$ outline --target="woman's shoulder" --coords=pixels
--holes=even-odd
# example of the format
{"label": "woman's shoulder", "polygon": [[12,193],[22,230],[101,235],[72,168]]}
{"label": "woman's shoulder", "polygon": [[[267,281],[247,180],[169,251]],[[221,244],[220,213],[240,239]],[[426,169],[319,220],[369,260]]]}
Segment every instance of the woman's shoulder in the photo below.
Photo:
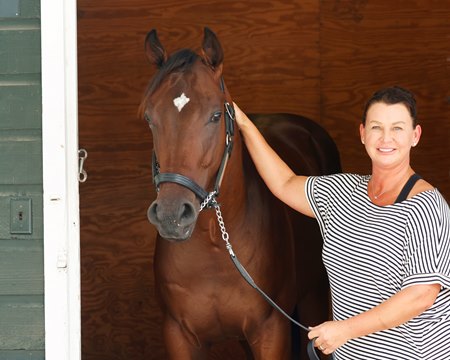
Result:
{"label": "woman's shoulder", "polygon": [[439,191],[439,190],[426,180],[421,177],[414,185],[407,197],[408,200],[411,199],[417,200],[419,202],[431,202],[443,204],[448,208],[448,204],[446,200],[443,195]]}
{"label": "woman's shoulder", "polygon": [[411,190],[408,196],[408,198],[411,198],[423,192],[431,191],[436,190],[436,188],[430,184],[430,183],[423,179],[419,179]]}
{"label": "woman's shoulder", "polygon": [[334,174],[317,176],[317,178],[323,179],[329,181],[339,181],[356,182],[360,182],[364,180],[367,180],[371,177],[368,175],[363,175],[351,173],[336,173]]}
{"label": "woman's shoulder", "polygon": [[338,173],[334,174],[328,175],[313,176],[309,177],[308,181],[314,188],[319,189],[326,191],[342,193],[342,191],[347,192],[352,192],[356,189],[361,187],[361,183],[363,185],[362,188],[365,188],[370,177],[365,175],[361,175],[350,173]]}
{"label": "woman's shoulder", "polygon": [[445,220],[448,224],[450,220],[450,209],[447,201],[437,188],[436,188],[425,181],[423,184],[417,184],[418,186],[413,188],[407,200],[401,203],[410,209],[410,215],[414,217],[420,218],[427,217],[425,218],[435,217],[441,221]]}

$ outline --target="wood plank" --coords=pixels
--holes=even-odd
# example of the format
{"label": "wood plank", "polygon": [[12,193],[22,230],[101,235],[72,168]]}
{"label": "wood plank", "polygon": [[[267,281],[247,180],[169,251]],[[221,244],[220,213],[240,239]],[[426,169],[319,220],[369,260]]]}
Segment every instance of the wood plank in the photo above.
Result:
{"label": "wood plank", "polygon": [[40,18],[40,0],[21,0],[20,3],[19,12],[19,16],[22,18]]}
{"label": "wood plank", "polygon": [[2,169],[0,176],[0,185],[15,184],[42,184],[42,138],[39,130],[5,130],[0,133],[0,169]]}
{"label": "wood plank", "polygon": [[41,99],[41,86],[39,74],[19,74],[17,75],[6,75],[0,76],[0,117],[2,120],[0,123],[0,130],[23,129],[42,129],[42,119],[41,114],[42,110]]}
{"label": "wood plank", "polygon": [[0,16],[2,20],[12,18],[16,19],[39,18],[40,16],[40,0],[3,0],[2,5],[0,11]]}
{"label": "wood plank", "polygon": [[0,317],[2,325],[0,328],[0,349],[9,350],[19,349],[22,350],[44,350],[44,317],[43,296],[0,296]]}
{"label": "wood plank", "polygon": [[45,360],[45,351],[43,350],[0,350],[0,360]]}
{"label": "wood plank", "polygon": [[[43,295],[44,291],[43,260],[43,241],[42,240],[4,240],[0,241],[0,262],[1,266],[0,277],[0,296],[11,295]],[[0,322],[0,326],[3,326],[3,322]]]}
{"label": "wood plank", "polygon": [[0,29],[0,40],[2,56],[0,58],[0,74],[36,73],[40,73],[40,66],[41,62],[40,55],[40,28],[24,29],[19,30],[12,28],[8,28],[6,29]]}

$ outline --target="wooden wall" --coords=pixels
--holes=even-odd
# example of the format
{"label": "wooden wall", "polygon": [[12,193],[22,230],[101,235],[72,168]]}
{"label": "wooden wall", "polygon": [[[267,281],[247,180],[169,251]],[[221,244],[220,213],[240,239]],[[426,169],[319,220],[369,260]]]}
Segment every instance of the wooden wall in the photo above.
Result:
{"label": "wooden wall", "polygon": [[412,167],[439,189],[450,200],[450,1],[430,1],[426,0],[404,1],[374,1],[322,1],[320,10],[321,18],[320,42],[321,74],[321,111],[320,122],[328,129],[335,139],[340,149],[345,171],[354,172],[370,172],[369,162],[360,142],[357,131],[365,101],[376,89],[389,85],[401,85],[415,92],[418,104],[419,120],[423,129],[422,139],[412,153]]}
{"label": "wooden wall", "polygon": [[42,174],[42,117],[41,96],[40,0],[10,0],[6,2],[0,2],[0,359],[16,360],[21,359],[40,360],[44,359],[44,296]]}
{"label": "wooden wall", "polygon": [[[188,2],[131,0],[78,0],[79,83],[79,112],[80,145],[89,151],[86,167],[89,175],[88,181],[81,185],[82,323],[83,360],[146,359],[165,359],[159,330],[161,318],[153,293],[152,259],[155,231],[146,218],[146,210],[155,195],[151,179],[151,136],[144,121],[135,115],[145,87],[154,70],[146,61],[143,49],[144,35],[152,28],[156,28],[163,43],[169,51],[184,47],[199,48],[204,25],[217,32],[225,51],[225,80],[235,101],[248,112],[292,112],[312,117],[328,130],[339,146],[345,171],[368,173],[368,160],[358,139],[358,124],[365,100],[377,88],[395,83],[408,87],[417,94],[424,135],[422,141],[413,154],[414,167],[450,198],[449,163],[450,96],[449,1],[400,1],[316,0],[254,1],[250,2],[198,0]],[[240,358],[227,352],[227,347],[216,351],[212,358]]]}

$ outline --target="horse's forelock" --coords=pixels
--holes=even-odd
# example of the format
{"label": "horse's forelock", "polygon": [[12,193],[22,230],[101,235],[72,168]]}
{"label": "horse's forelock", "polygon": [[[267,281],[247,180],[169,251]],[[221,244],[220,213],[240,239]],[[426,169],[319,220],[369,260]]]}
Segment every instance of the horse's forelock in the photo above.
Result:
{"label": "horse's forelock", "polygon": [[159,70],[155,75],[151,81],[146,91],[142,102],[139,108],[139,116],[142,117],[145,110],[148,104],[149,98],[158,88],[166,77],[170,74],[176,72],[183,72],[190,69],[197,60],[201,58],[197,53],[189,49],[181,49],[171,55],[167,61],[163,64]]}

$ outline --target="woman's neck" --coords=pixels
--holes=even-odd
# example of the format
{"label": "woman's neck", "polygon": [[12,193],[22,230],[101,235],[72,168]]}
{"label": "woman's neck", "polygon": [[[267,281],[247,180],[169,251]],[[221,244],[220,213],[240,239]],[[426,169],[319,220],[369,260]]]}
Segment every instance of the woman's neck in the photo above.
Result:
{"label": "woman's neck", "polygon": [[389,170],[379,169],[374,169],[368,186],[368,194],[372,201],[381,204],[389,204],[394,202],[407,180],[414,172],[410,165],[402,169]]}

